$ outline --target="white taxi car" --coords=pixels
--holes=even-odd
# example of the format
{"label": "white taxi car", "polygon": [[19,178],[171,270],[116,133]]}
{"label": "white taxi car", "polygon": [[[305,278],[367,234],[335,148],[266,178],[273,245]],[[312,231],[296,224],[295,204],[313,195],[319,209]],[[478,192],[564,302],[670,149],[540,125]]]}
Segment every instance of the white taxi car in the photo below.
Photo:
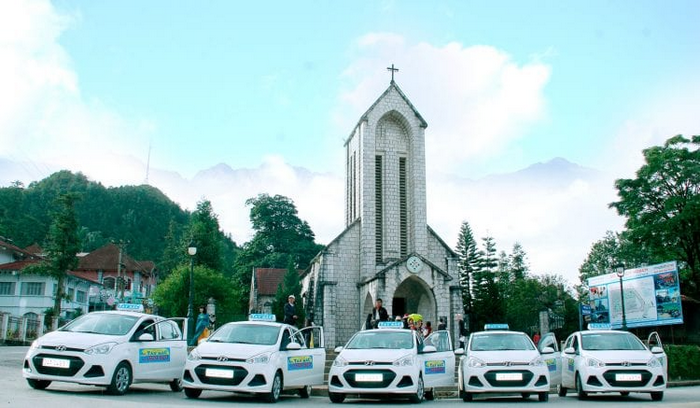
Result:
{"label": "white taxi car", "polygon": [[661,401],[668,382],[664,365],[666,358],[662,348],[656,345],[649,350],[634,334],[624,331],[596,329],[573,333],[566,341],[561,355],[562,365],[562,379],[558,394],[563,397],[569,389],[575,389],[580,399],[586,399],[590,393],[607,392],[618,392],[624,396],[632,392],[650,393],[652,401]]}
{"label": "white taxi car", "polygon": [[391,395],[408,397],[413,403],[418,403],[425,399],[434,399],[434,387],[454,385],[455,355],[452,349],[449,333],[445,331],[437,331],[424,340],[411,330],[404,329],[401,322],[380,323],[380,329],[361,331],[353,335],[346,345],[335,350],[340,353],[334,361],[329,373],[328,391],[330,400],[335,403],[342,403],[348,394],[359,395],[365,397]]}
{"label": "white taxi car", "polygon": [[90,312],[79,317],[57,330],[46,334],[33,342],[25,357],[23,364],[23,374],[31,388],[44,389],[54,381],[105,386],[110,394],[125,394],[132,383],[143,382],[168,383],[173,391],[181,391],[180,378],[187,354],[187,345],[179,327],[174,321],[150,314],[122,311]]}
{"label": "white taxi car", "polygon": [[458,386],[460,397],[466,402],[471,401],[475,394],[497,393],[501,394],[508,393],[521,394],[523,398],[528,398],[532,394],[537,393],[540,402],[548,401],[550,385],[550,375],[548,365],[545,361],[548,357],[554,357],[554,349],[550,347],[544,347],[540,353],[527,334],[515,331],[509,331],[507,325],[491,324],[485,326],[485,331],[472,333],[469,339],[464,355],[460,360],[460,364],[458,372]]}
{"label": "white taxi car", "polygon": [[326,353],[325,353],[322,327],[313,326],[298,330],[293,326],[275,322],[275,316],[263,314],[250,315],[249,321],[228,323],[219,328],[207,339],[190,352],[182,375],[185,394],[189,398],[198,398],[204,390],[210,390],[243,393],[261,394],[268,402],[276,402],[283,390],[296,390],[302,398],[308,398],[313,385],[323,385]]}

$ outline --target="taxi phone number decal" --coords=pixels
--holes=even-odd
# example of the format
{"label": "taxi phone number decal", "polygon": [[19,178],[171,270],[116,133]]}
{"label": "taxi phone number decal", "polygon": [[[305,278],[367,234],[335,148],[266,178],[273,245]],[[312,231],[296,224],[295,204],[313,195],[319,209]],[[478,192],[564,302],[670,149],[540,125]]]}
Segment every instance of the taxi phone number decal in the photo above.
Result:
{"label": "taxi phone number decal", "polygon": [[568,370],[570,371],[574,371],[574,359],[570,359],[572,358],[568,359]]}
{"label": "taxi phone number decal", "polygon": [[313,356],[294,356],[292,357],[288,357],[288,371],[302,370],[313,369]]}
{"label": "taxi phone number decal", "polygon": [[446,372],[445,360],[434,360],[430,361],[425,361],[425,375],[432,374],[441,374]]}
{"label": "taxi phone number decal", "polygon": [[549,371],[552,372],[556,371],[556,359],[546,359],[545,362],[547,366]]}
{"label": "taxi phone number decal", "polygon": [[139,363],[159,363],[170,362],[170,348],[144,348],[139,350]]}

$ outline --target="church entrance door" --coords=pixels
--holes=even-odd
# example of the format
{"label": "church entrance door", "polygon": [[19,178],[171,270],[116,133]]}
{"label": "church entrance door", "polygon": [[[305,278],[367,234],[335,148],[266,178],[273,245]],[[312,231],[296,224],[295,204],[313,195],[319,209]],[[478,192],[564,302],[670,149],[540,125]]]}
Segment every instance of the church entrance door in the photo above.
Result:
{"label": "church entrance door", "polygon": [[403,281],[397,288],[393,295],[392,304],[392,314],[402,316],[405,314],[417,313],[423,316],[424,321],[431,321],[435,327],[437,323],[437,311],[435,298],[432,291],[424,281],[416,276],[411,276]]}

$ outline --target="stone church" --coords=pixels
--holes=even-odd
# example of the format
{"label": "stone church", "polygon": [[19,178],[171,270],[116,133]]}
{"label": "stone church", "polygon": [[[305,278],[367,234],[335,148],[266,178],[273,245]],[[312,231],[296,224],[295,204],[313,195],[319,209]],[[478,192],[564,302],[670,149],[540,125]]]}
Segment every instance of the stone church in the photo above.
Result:
{"label": "stone church", "polygon": [[419,313],[436,328],[440,317],[445,317],[454,340],[457,324],[454,316],[462,310],[461,289],[459,285],[457,255],[427,224],[426,195],[425,133],[427,123],[392,78],[389,86],[361,117],[345,143],[345,229],[317,255],[302,275],[302,290],[307,316],[312,316],[314,324],[324,326],[327,348],[342,345],[362,327],[377,298],[381,298],[390,316]]}

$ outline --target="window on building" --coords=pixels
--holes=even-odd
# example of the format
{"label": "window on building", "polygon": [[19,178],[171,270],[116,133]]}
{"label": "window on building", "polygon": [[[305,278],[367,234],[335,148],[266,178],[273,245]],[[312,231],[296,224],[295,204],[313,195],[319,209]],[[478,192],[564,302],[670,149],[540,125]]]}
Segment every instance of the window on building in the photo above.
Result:
{"label": "window on building", "polygon": [[376,214],[375,219],[375,255],[377,263],[382,263],[383,259],[383,157],[378,154],[375,158],[375,210]]}
{"label": "window on building", "polygon": [[399,195],[400,229],[400,256],[403,257],[407,256],[408,252],[408,215],[407,192],[407,179],[406,158],[402,156],[399,160]]}
{"label": "window on building", "polygon": [[21,296],[40,296],[44,295],[44,282],[23,282],[21,286]]}
{"label": "window on building", "polygon": [[116,279],[113,277],[104,277],[103,282],[104,289],[113,290],[115,289],[116,285]]}
{"label": "window on building", "polygon": [[10,296],[15,295],[15,282],[0,282],[0,296]]}
{"label": "window on building", "polygon": [[68,288],[66,292],[67,297],[68,301],[72,302],[73,301],[75,300],[75,288]]}
{"label": "window on building", "polygon": [[86,303],[87,295],[88,294],[84,291],[77,290],[79,291],[76,291],[75,301],[79,303]]}

